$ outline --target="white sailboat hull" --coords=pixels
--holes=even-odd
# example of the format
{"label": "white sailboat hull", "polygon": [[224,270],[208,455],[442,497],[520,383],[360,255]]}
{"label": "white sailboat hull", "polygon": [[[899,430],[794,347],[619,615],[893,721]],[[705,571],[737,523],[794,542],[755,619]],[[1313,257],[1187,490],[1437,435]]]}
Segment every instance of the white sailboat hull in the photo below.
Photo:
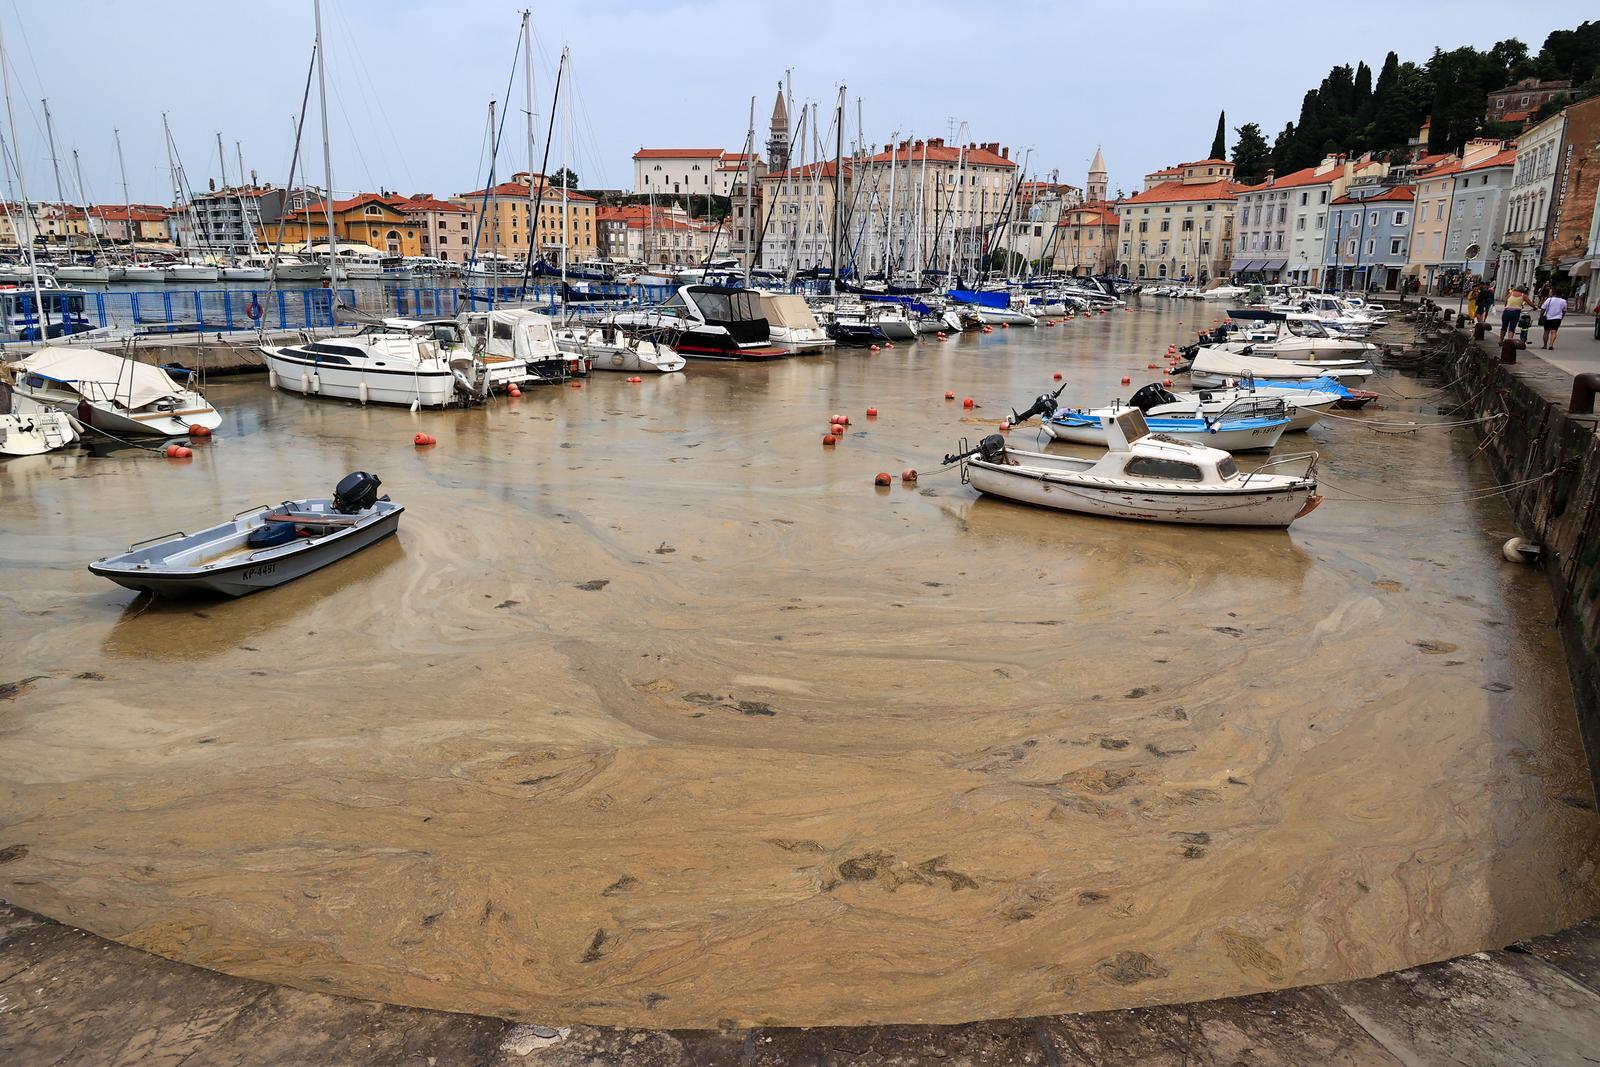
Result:
{"label": "white sailboat hull", "polygon": [[280,281],[316,281],[325,279],[327,272],[321,263],[280,263],[271,269],[272,277]]}
{"label": "white sailboat hull", "polygon": [[17,413],[0,415],[0,456],[23,456],[44,454],[77,441],[79,434],[68,416],[63,412],[48,407],[32,413]]}
{"label": "white sailboat hull", "polygon": [[171,266],[163,269],[163,276],[167,281],[176,282],[216,282],[219,276],[217,266],[190,264]]}
{"label": "white sailboat hull", "polygon": [[110,273],[107,267],[64,265],[56,268],[55,273],[56,280],[65,281],[95,283],[105,283],[109,281]]}
{"label": "white sailboat hull", "polygon": [[233,281],[246,281],[267,280],[270,275],[266,267],[225,267],[220,270],[220,275],[222,279]]}

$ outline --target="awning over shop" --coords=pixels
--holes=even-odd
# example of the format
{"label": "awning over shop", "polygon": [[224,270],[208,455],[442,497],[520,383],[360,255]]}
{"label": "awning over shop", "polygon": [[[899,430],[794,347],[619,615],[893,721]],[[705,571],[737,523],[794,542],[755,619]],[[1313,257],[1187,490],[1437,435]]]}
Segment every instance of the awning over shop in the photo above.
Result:
{"label": "awning over shop", "polygon": [[1277,259],[1262,262],[1257,269],[1268,271],[1274,271],[1281,270],[1287,266],[1287,259]]}
{"label": "awning over shop", "polygon": [[1233,269],[1237,273],[1249,273],[1260,269],[1260,261],[1245,261],[1235,264]]}

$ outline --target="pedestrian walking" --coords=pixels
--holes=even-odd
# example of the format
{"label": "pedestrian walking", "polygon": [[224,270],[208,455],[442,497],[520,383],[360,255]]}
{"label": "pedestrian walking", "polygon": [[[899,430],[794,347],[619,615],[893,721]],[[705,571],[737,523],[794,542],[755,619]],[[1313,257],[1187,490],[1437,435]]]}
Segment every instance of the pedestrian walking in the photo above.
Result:
{"label": "pedestrian walking", "polygon": [[1502,327],[1500,337],[1503,342],[1519,327],[1522,314],[1533,305],[1526,289],[1520,285],[1514,285],[1508,295],[1502,315]]}
{"label": "pedestrian walking", "polygon": [[1495,298],[1494,288],[1485,280],[1479,287],[1477,293],[1478,297],[1477,306],[1476,322],[1480,325],[1486,324],[1488,315],[1493,305]]}
{"label": "pedestrian walking", "polygon": [[1567,300],[1553,292],[1541,306],[1541,322],[1544,328],[1542,349],[1554,350],[1556,337],[1567,309]]}

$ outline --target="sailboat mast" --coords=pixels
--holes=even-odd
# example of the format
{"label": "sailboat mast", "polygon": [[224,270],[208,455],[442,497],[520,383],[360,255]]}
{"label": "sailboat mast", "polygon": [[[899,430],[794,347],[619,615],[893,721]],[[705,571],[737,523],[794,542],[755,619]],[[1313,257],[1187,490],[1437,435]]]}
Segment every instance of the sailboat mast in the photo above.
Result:
{"label": "sailboat mast", "polygon": [[74,147],[72,154],[74,178],[78,194],[78,205],[82,211],[85,226],[88,230],[96,255],[100,253],[100,239],[93,226],[89,221],[89,199],[82,179],[81,168],[78,151]]}
{"label": "sailboat mast", "polygon": [[[7,114],[19,191],[25,216],[29,219],[29,239],[27,243],[27,258],[35,300],[35,311],[37,318],[36,331],[40,340],[45,340],[47,336],[42,290],[34,249],[35,225],[21,164],[14,110],[9,81],[9,66],[4,41],[3,23],[0,23],[0,82],[3,82]],[[21,242],[20,232],[13,226],[14,232],[19,232],[19,246]]]}
{"label": "sailboat mast", "polygon": [[886,226],[884,271],[886,285],[891,284],[893,279],[894,240],[894,229],[896,202],[896,165],[899,143],[897,130],[890,145],[889,211]]}
{"label": "sailboat mast", "polygon": [[745,217],[746,249],[745,288],[751,288],[755,251],[753,200],[753,189],[755,177],[755,151],[754,130],[756,97],[752,95],[751,99],[747,140],[749,153],[746,160]]}
{"label": "sailboat mast", "polygon": [[334,215],[333,200],[334,196],[325,79],[325,52],[323,42],[320,0],[314,0],[314,11],[319,103],[321,126],[325,185],[325,215],[328,234],[329,272],[330,284],[337,284],[338,278],[337,240],[334,228]]}
{"label": "sailboat mast", "polygon": [[49,149],[58,201],[57,205],[62,217],[62,234],[70,251],[71,244],[70,231],[66,216],[67,202],[64,193],[56,145],[54,137],[52,115],[46,98],[42,102]]}
{"label": "sailboat mast", "polygon": [[[242,155],[242,144],[236,140],[236,148],[239,180],[241,189],[240,200],[241,212],[245,228],[249,254],[254,255],[259,253],[259,248],[256,225],[250,220],[250,208],[244,198],[244,189],[246,185],[245,170]],[[249,186],[255,186],[253,180]]]}
{"label": "sailboat mast", "polygon": [[126,232],[128,237],[130,257],[136,244],[135,224],[132,213],[133,210],[126,176],[125,163],[120,138],[120,129],[114,129],[114,141],[122,189],[124,196],[124,205],[126,209]]}
{"label": "sailboat mast", "polygon": [[537,252],[536,236],[540,223],[540,205],[535,202],[535,189],[533,177],[535,168],[534,95],[531,55],[531,9],[523,9],[521,26],[523,39],[524,65],[528,191],[528,251],[527,256],[530,271]]}
{"label": "sailboat mast", "polygon": [[846,97],[846,88],[841,85],[836,114],[836,141],[832,238],[832,256],[831,271],[833,292],[838,293],[839,273],[839,260],[842,214],[842,160],[844,132],[843,128]]}
{"label": "sailboat mast", "polygon": [[[570,238],[570,213],[568,203],[568,192],[572,176],[569,163],[571,108],[571,88],[569,79],[566,93],[563,99],[562,154],[563,179],[562,184],[562,228],[561,273],[562,293],[566,293],[569,242]],[[562,51],[561,66],[563,74],[568,63],[569,51],[565,46]]]}

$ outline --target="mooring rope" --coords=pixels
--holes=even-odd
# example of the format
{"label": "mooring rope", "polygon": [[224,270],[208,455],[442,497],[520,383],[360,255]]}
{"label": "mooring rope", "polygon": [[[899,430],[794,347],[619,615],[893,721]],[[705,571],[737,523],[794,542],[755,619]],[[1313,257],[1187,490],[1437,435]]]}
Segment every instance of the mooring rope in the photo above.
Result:
{"label": "mooring rope", "polygon": [[1440,504],[1476,501],[1491,498],[1553,477],[1558,472],[1553,470],[1537,476],[1515,482],[1479,488],[1452,496],[1423,499],[1384,498],[1369,496],[1331,482],[1324,478],[1319,478],[1319,484],[1345,494],[1350,498],[1379,503],[1418,506],[1436,506]]}
{"label": "mooring rope", "polygon": [[1454,420],[1445,422],[1394,422],[1370,421],[1360,417],[1344,415],[1324,410],[1321,417],[1336,419],[1357,424],[1376,433],[1396,435],[1412,433],[1425,429],[1450,429],[1498,421],[1507,418],[1506,413],[1496,413],[1473,419]]}

